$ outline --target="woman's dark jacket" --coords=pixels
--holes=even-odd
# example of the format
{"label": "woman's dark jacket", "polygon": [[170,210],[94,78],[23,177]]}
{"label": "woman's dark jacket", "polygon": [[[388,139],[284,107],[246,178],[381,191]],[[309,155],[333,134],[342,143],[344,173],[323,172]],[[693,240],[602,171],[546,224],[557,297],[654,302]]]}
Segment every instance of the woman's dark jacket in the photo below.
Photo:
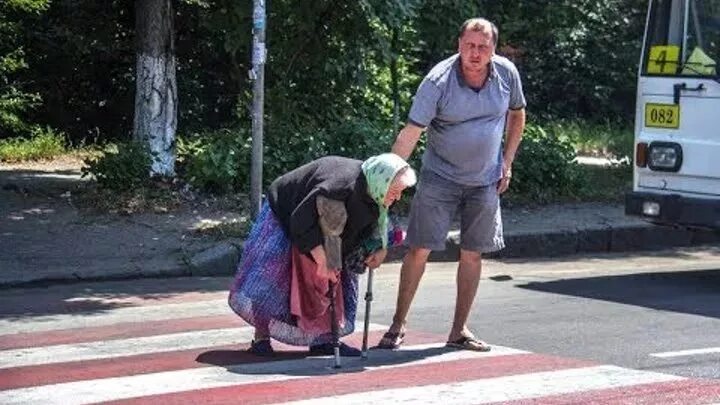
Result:
{"label": "woman's dark jacket", "polygon": [[268,202],[293,244],[303,253],[307,253],[313,248],[323,243],[323,236],[318,221],[318,215],[316,207],[316,197],[321,195],[331,199],[343,201],[347,212],[347,223],[341,236],[343,257],[358,248],[364,239],[371,236],[376,227],[379,214],[378,206],[367,193],[367,183],[361,168],[362,161],[336,156],[329,156],[318,159],[289,172],[276,179],[270,186],[267,193]]}

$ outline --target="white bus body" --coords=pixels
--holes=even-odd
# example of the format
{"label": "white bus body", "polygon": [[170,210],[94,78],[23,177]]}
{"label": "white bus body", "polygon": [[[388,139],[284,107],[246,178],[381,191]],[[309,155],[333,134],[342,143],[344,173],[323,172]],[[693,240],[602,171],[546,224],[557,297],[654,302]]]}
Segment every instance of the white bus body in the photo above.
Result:
{"label": "white bus body", "polygon": [[626,214],[638,216],[659,224],[720,229],[720,79],[717,62],[720,58],[720,0],[652,0],[649,5],[637,92],[635,131],[635,149],[633,191],[626,195]]}

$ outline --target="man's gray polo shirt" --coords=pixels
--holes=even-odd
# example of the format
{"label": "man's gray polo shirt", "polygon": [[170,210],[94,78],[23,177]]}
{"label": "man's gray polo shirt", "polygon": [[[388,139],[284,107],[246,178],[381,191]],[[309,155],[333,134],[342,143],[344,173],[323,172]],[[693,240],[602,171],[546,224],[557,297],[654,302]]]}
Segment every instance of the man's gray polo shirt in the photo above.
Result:
{"label": "man's gray polo shirt", "polygon": [[459,55],[457,54],[436,65],[423,80],[416,93],[409,115],[409,121],[415,125],[427,128],[427,147],[423,157],[423,168],[462,185],[475,186],[484,186],[496,183],[501,178],[502,164],[501,148],[508,109],[516,110],[524,108],[526,104],[518,71],[512,62],[501,56],[493,56],[490,63],[491,73],[485,85],[479,91],[470,87],[462,79]]}

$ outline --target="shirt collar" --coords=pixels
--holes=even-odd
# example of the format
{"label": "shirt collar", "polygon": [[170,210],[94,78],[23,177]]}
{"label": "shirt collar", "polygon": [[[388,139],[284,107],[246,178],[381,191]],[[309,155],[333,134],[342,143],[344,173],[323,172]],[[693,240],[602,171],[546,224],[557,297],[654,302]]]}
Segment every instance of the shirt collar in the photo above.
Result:
{"label": "shirt collar", "polygon": [[[457,57],[453,65],[456,73],[457,80],[461,87],[472,88],[470,89],[479,90],[468,85],[463,76],[461,66],[461,62],[460,55],[456,53]],[[495,66],[495,56],[493,55],[488,65],[490,70],[486,84],[492,80],[497,77],[497,72]]]}

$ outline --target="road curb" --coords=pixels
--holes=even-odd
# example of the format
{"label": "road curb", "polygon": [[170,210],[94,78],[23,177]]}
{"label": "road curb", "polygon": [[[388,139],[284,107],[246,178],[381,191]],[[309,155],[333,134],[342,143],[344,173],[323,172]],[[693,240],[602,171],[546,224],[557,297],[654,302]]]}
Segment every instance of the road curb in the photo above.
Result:
{"label": "road curb", "polygon": [[[595,253],[649,251],[675,247],[686,247],[720,243],[720,232],[669,228],[650,225],[606,227],[569,230],[563,230],[555,232],[511,232],[505,235],[506,246],[503,250],[485,255],[492,259],[550,258],[583,253]],[[28,286],[39,286],[60,283],[148,278],[161,278],[191,276],[230,276],[234,274],[243,248],[242,241],[220,243],[193,255],[182,264],[165,268],[145,269],[135,272],[95,272],[88,274],[69,273],[66,277],[43,278],[15,280],[0,280],[0,288],[8,288]],[[453,231],[448,234],[445,251],[431,252],[430,261],[443,262],[450,262],[459,260],[460,245],[459,232]],[[406,245],[389,249],[387,262],[400,262],[407,251]]]}
{"label": "road curb", "polygon": [[[604,253],[660,250],[664,248],[697,246],[720,242],[720,232],[669,228],[650,225],[638,225],[640,226],[605,227],[547,232],[512,233],[505,235],[506,247],[500,251],[486,254],[486,258],[497,259],[545,258],[559,257],[583,253]],[[456,231],[449,234],[446,243],[446,249],[442,251],[432,252],[429,261],[459,261],[460,247],[459,233]],[[391,249],[388,254],[388,261],[401,261],[408,247],[402,246]]]}
{"label": "road curb", "polygon": [[224,242],[196,254],[190,259],[188,266],[191,275],[198,276],[229,275],[234,274],[241,253],[242,247],[231,243]]}

